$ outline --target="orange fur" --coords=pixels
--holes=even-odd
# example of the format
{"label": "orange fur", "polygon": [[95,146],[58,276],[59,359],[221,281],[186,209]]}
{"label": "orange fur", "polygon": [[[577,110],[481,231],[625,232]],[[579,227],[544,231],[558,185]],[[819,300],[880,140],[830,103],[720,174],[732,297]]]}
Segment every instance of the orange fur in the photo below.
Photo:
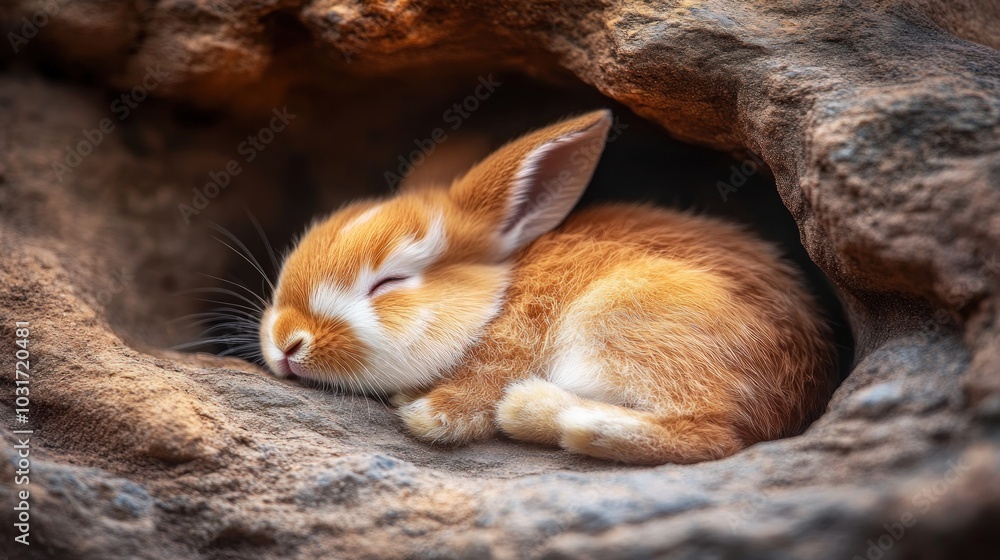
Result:
{"label": "orange fur", "polygon": [[[391,394],[407,429],[424,440],[456,444],[494,435],[498,428],[514,438],[561,446],[575,452],[634,463],[692,462],[726,456],[754,442],[795,434],[821,411],[830,393],[833,362],[831,335],[795,272],[772,247],[732,224],[664,209],[631,205],[603,206],[565,217],[584,190],[596,165],[610,121],[607,112],[595,112],[540,130],[499,149],[448,189],[407,190],[388,200],[356,203],[312,227],[284,265],[275,298],[262,323],[261,338],[269,364],[277,374],[295,373],[355,390]],[[280,353],[301,338],[307,341],[285,364]],[[395,279],[368,295],[380,275]]]}

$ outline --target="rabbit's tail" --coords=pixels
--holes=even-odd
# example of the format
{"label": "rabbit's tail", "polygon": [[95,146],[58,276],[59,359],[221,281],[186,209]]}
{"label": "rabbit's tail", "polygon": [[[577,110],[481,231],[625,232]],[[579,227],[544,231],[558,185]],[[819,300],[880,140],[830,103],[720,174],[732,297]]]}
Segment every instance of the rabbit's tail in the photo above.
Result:
{"label": "rabbit's tail", "polygon": [[535,378],[510,385],[497,409],[497,421],[501,429],[515,439],[558,445],[568,450],[591,456],[637,464],[692,463],[728,456],[746,446],[721,414],[705,413],[663,416],[579,397],[548,381]]}

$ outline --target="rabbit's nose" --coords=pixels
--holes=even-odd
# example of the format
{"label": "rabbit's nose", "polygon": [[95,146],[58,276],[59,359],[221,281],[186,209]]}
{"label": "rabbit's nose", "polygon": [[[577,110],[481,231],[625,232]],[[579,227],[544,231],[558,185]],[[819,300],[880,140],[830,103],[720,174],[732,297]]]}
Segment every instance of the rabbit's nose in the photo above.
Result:
{"label": "rabbit's nose", "polygon": [[290,340],[282,351],[286,358],[292,357],[302,346],[304,342],[304,339],[300,337],[297,337]]}

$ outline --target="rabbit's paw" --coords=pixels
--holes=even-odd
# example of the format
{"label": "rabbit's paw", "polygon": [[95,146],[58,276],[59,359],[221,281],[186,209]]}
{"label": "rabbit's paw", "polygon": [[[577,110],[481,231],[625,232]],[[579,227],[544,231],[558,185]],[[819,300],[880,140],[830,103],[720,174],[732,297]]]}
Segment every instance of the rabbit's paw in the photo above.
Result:
{"label": "rabbit's paw", "polygon": [[398,413],[409,432],[421,440],[437,444],[456,445],[487,437],[494,432],[491,410],[479,410],[463,405],[462,399],[446,390],[437,389],[425,396],[415,400],[399,408]]}

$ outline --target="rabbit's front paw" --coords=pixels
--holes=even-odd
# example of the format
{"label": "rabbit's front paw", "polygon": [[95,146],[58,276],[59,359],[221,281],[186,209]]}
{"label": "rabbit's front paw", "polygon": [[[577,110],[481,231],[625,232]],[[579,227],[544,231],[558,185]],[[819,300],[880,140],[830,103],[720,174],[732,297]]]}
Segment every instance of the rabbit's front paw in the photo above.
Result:
{"label": "rabbit's front paw", "polygon": [[398,413],[409,432],[421,440],[439,444],[462,444],[491,435],[494,431],[491,410],[479,410],[463,405],[461,399],[440,390],[436,390],[423,397],[415,400],[399,408]]}

